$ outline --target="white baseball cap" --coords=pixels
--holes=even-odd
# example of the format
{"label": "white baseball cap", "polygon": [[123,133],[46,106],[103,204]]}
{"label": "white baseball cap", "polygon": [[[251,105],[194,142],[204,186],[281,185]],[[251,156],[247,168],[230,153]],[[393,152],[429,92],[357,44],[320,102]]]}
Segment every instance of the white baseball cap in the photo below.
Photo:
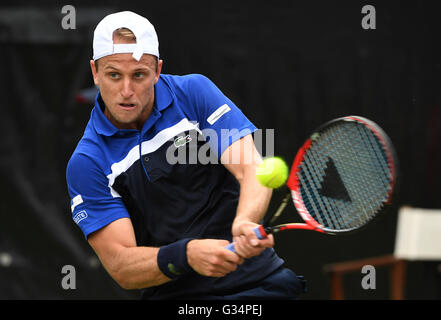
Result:
{"label": "white baseball cap", "polygon": [[[152,24],[145,18],[131,11],[125,11],[121,12],[115,13],[106,16],[100,21],[94,31],[93,46],[93,61],[106,56],[119,53],[133,53],[133,58],[139,61],[143,54],[150,54],[159,58],[159,44],[156,32]],[[136,36],[136,43],[132,44],[113,44],[113,32],[120,28],[127,28]]]}

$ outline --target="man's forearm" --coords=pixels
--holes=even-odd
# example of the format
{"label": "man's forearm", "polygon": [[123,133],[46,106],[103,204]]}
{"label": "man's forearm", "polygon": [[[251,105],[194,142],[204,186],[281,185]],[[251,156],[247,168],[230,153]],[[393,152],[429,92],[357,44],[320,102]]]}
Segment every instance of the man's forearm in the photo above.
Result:
{"label": "man's forearm", "polygon": [[235,221],[245,220],[257,223],[263,218],[268,208],[272,194],[272,190],[261,185],[256,178],[256,172],[257,164],[255,165],[249,165],[244,169],[243,176],[239,182],[241,187],[240,190],[240,196]]}
{"label": "man's forearm", "polygon": [[[138,289],[161,285],[172,280],[162,273],[157,264],[158,253],[160,248],[146,247],[123,248],[114,261],[118,261],[118,266],[110,273],[119,284],[125,289]],[[243,261],[240,257],[224,249],[228,242],[224,240],[214,239],[201,239],[189,241],[191,244],[185,253],[188,257],[190,267],[203,276],[218,277],[224,276],[236,269],[237,265],[242,263]]]}
{"label": "man's forearm", "polygon": [[251,166],[244,171],[243,178],[239,180],[241,184],[240,198],[235,219],[233,220],[232,232],[235,250],[242,258],[250,258],[259,255],[265,248],[274,246],[274,240],[271,234],[265,239],[257,240],[254,229],[264,216],[267,210],[272,194],[272,189],[264,188],[257,180],[255,174],[255,169]]}
{"label": "man's forearm", "polygon": [[232,227],[232,232],[235,250],[242,258],[249,258],[260,254],[265,248],[274,246],[274,240],[271,234],[265,239],[256,240],[256,235],[253,230],[265,215],[272,196],[272,190],[261,185],[256,177],[257,166],[262,162],[260,155],[255,147],[251,134],[233,143],[221,156],[221,161],[229,171],[233,174],[240,184],[240,192],[239,201]]}
{"label": "man's forearm", "polygon": [[252,136],[248,135],[233,143],[229,148],[225,150],[221,157],[221,161],[229,171],[233,174],[240,184],[240,194],[239,201],[236,213],[235,223],[241,221],[245,221],[258,223],[264,216],[268,207],[272,194],[272,190],[261,185],[256,177],[256,172],[258,165],[263,161],[255,146]]}
{"label": "man's forearm", "polygon": [[129,247],[127,248],[122,248],[118,251],[117,255],[111,264],[108,264],[107,270],[109,273],[119,285],[125,289],[137,289],[160,285],[171,280],[159,270],[157,263],[157,255],[159,251],[159,248],[149,247]]}

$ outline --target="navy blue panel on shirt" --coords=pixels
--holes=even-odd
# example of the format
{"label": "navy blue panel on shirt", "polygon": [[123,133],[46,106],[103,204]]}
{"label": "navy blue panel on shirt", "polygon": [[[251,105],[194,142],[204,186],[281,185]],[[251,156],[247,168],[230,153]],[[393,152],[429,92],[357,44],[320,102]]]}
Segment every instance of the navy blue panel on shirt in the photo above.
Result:
{"label": "navy blue panel on shirt", "polygon": [[[227,147],[237,140],[255,131],[255,127],[231,101],[206,77],[194,74],[185,76],[162,75],[155,87],[155,102],[153,111],[141,130],[118,130],[104,115],[104,104],[99,94],[91,114],[91,118],[79,143],[68,164],[67,171],[68,188],[71,199],[72,217],[86,237],[91,233],[118,219],[130,218],[134,227],[137,244],[141,246],[162,246],[184,238],[214,238],[231,240],[231,225],[234,218],[239,197],[239,184],[232,174],[218,161]],[[237,281],[250,281],[263,276],[278,267],[283,261],[274,254],[273,250],[267,250],[265,254],[243,265],[234,275],[215,284],[208,278],[202,277],[194,290],[201,292],[214,285],[222,289]],[[173,285],[169,284],[155,291],[158,296],[167,296],[167,287],[177,292]],[[249,278],[253,270],[258,272]],[[202,159],[200,155],[210,156]]]}

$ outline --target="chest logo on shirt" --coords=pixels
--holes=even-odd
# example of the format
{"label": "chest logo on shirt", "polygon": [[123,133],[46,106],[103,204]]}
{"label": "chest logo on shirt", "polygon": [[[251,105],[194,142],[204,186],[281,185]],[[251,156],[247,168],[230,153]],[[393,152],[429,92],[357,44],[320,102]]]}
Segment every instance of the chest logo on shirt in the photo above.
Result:
{"label": "chest logo on shirt", "polygon": [[188,136],[182,136],[178,137],[174,140],[174,144],[176,148],[182,147],[183,146],[191,141],[193,139],[189,136],[191,135],[186,135]]}

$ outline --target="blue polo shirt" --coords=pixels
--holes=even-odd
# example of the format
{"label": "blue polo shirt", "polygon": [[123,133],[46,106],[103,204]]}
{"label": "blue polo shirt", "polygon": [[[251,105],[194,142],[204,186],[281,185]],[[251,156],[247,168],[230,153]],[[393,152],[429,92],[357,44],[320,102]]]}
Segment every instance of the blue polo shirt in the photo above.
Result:
{"label": "blue polo shirt", "polygon": [[[131,218],[138,246],[162,246],[184,238],[211,238],[232,240],[231,229],[239,198],[239,185],[236,179],[219,161],[221,155],[233,142],[255,131],[256,127],[245,117],[238,107],[221,92],[208,78],[197,74],[178,76],[162,74],[155,88],[154,109],[141,130],[122,130],[115,127],[103,113],[104,105],[99,93],[83,136],[79,142],[67,166],[67,184],[71,200],[72,218],[81,229],[86,237],[93,232],[120,218]],[[249,259],[234,272],[223,278],[202,277],[194,272],[163,285],[145,290],[144,298],[170,298],[193,294],[205,294],[217,292],[234,292],[234,288],[258,281],[279,267],[283,262],[271,249],[267,249],[260,256]]]}

